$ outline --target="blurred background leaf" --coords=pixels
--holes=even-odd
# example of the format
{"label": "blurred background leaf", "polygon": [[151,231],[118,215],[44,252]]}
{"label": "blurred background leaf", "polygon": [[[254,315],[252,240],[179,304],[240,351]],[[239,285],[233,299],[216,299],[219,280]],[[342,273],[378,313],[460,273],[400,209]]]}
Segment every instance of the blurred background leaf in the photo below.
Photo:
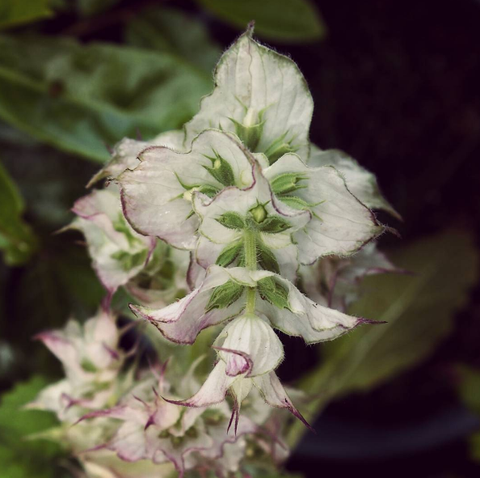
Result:
{"label": "blurred background leaf", "polygon": [[[462,365],[456,371],[458,375],[456,381],[459,394],[464,404],[480,418],[480,370],[474,368],[466,365]],[[480,431],[478,431],[470,437],[470,450],[471,456],[475,461],[480,462]]]}
{"label": "blurred background leaf", "polygon": [[25,382],[19,383],[10,391],[3,394],[0,399],[0,452],[1,474],[2,478],[53,478],[59,476],[53,460],[63,454],[58,444],[42,440],[29,440],[29,435],[42,432],[57,425],[57,421],[52,413],[40,411],[22,409],[23,406],[34,399],[39,391],[47,385],[44,378],[36,376]]}
{"label": "blurred background leaf", "polygon": [[255,21],[255,34],[262,38],[274,40],[281,42],[299,42],[316,41],[322,38],[326,33],[325,25],[313,2],[306,0],[197,0],[201,6],[210,11],[219,18],[239,28],[244,30],[249,22]]}
{"label": "blurred background leaf", "polygon": [[[478,266],[478,252],[475,248],[471,234],[461,231],[450,231],[417,242],[388,255],[394,264],[404,270],[411,271],[414,275],[402,274],[376,275],[367,277],[362,284],[363,297],[351,307],[350,312],[355,315],[388,322],[372,326],[366,325],[335,341],[323,345],[322,350],[324,359],[320,368],[314,371],[299,383],[314,398],[307,406],[307,418],[332,400],[354,391],[366,391],[425,359],[452,328],[454,313],[467,303],[469,292],[477,280]],[[303,434],[302,425],[295,424],[290,431],[289,440],[293,443]]]}
{"label": "blurred background leaf", "polygon": [[15,184],[0,162],[0,248],[3,252],[4,261],[8,265],[19,265],[27,261],[37,248],[37,239],[29,225],[23,221],[22,216],[25,210],[25,204]]}
{"label": "blurred background leaf", "polygon": [[180,57],[205,71],[207,75],[212,75],[213,70],[221,54],[221,48],[211,40],[206,25],[178,10],[156,7],[145,9],[126,24],[125,33],[126,42],[132,46],[158,52],[163,52]]}
{"label": "blurred background leaf", "polygon": [[198,109],[199,99],[211,89],[211,77],[186,61],[170,54],[104,44],[82,45],[70,38],[20,37],[2,36],[0,42],[0,117],[11,124],[37,138],[61,149],[81,155],[89,159],[102,162],[108,159],[109,155],[106,145],[112,145],[124,137],[135,137],[139,134],[145,139],[150,139],[165,130],[180,128]]}
{"label": "blurred background leaf", "polygon": [[2,0],[0,3],[0,29],[11,27],[31,22],[51,16],[53,12],[48,8],[49,0]]}

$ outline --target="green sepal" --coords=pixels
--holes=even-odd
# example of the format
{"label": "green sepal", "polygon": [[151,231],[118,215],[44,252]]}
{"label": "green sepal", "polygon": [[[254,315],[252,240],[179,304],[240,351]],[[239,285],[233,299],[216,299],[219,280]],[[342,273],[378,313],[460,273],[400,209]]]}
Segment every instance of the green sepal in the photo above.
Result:
{"label": "green sepal", "polygon": [[245,287],[231,280],[230,280],[225,283],[213,289],[213,291],[205,310],[207,312],[208,312],[214,309],[222,309],[228,307],[238,300],[241,296]]}
{"label": "green sepal", "polygon": [[198,184],[192,185],[188,185],[188,184],[183,182],[180,178],[176,172],[174,172],[176,178],[181,186],[186,190],[190,190],[195,188],[199,188],[201,186]]}
{"label": "green sepal", "polygon": [[261,280],[257,282],[257,288],[258,292],[262,299],[268,302],[276,307],[280,309],[290,308],[288,300],[288,289],[282,285],[272,277],[268,277]]}
{"label": "green sepal", "polygon": [[146,260],[148,254],[148,250],[143,250],[133,254],[123,251],[118,251],[111,255],[112,258],[120,262],[123,270],[128,271],[143,264]]}
{"label": "green sepal", "polygon": [[[280,274],[280,268],[277,260],[275,256],[271,250],[264,245],[261,241],[257,241],[257,262],[260,267],[265,270]],[[240,259],[239,261],[239,267],[240,265]]]}
{"label": "green sepal", "polygon": [[267,157],[270,165],[274,164],[279,158],[285,154],[289,153],[293,153],[299,149],[291,145],[291,140],[286,142],[285,138],[287,133],[284,133],[271,144],[264,153]]}
{"label": "green sepal", "polygon": [[233,171],[229,163],[225,160],[213,149],[214,157],[203,155],[207,158],[212,162],[212,167],[204,166],[205,169],[219,182],[226,187],[235,185],[235,179]]}
{"label": "green sepal", "polygon": [[210,198],[213,198],[219,191],[219,189],[214,186],[208,185],[203,185],[197,188],[199,192],[204,194]]}
{"label": "green sepal", "polygon": [[305,181],[307,178],[306,176],[300,173],[285,173],[278,176],[270,182],[274,194],[278,195],[291,193],[297,190],[306,188],[306,186],[299,184],[301,181]]}
{"label": "green sepal", "polygon": [[302,199],[298,197],[294,196],[279,196],[278,199],[279,199],[285,204],[293,209],[300,210],[309,210],[314,207],[322,203],[323,201],[316,203],[309,203]]}
{"label": "green sepal", "polygon": [[245,222],[243,218],[239,214],[232,212],[226,212],[219,217],[215,220],[225,227],[232,229],[241,230],[245,228]]}
{"label": "green sepal", "polygon": [[258,229],[262,232],[275,234],[283,232],[289,229],[291,226],[289,222],[278,216],[270,216],[260,224],[257,225]]}
{"label": "green sepal", "polygon": [[265,122],[263,119],[263,110],[258,116],[258,123],[251,125],[246,125],[239,122],[232,118],[229,118],[235,126],[235,131],[237,135],[240,139],[247,147],[251,151],[256,151],[256,149],[263,133],[263,127]]}
{"label": "green sepal", "polygon": [[202,185],[198,184],[193,185],[189,185],[183,182],[180,178],[176,172],[175,175],[178,181],[183,188],[187,191],[195,190],[200,192],[206,195],[211,198],[215,196],[219,191],[220,190],[216,187],[211,185],[206,184]]}
{"label": "green sepal", "polygon": [[238,258],[241,253],[243,249],[243,241],[238,241],[231,244],[228,244],[222,251],[218,257],[216,261],[216,265],[223,267],[227,267]]}
{"label": "green sepal", "polygon": [[112,221],[112,225],[115,231],[120,232],[118,233],[124,234],[128,242],[129,246],[133,246],[136,244],[141,243],[141,240],[135,236],[132,230],[126,221],[122,213],[120,213],[116,220]]}

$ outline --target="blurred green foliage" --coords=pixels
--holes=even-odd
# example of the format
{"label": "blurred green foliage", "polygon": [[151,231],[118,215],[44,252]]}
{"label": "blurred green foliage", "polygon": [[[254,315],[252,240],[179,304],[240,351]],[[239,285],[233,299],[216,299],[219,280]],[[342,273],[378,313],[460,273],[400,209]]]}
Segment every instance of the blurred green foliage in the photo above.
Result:
{"label": "blurred green foliage", "polygon": [[[480,370],[467,365],[463,365],[457,368],[457,386],[459,394],[464,404],[480,418]],[[475,461],[480,462],[480,431],[478,431],[470,437],[470,452],[471,456]]]}
{"label": "blurred green foliage", "polygon": [[37,245],[37,240],[29,225],[23,221],[22,216],[25,210],[25,204],[16,185],[0,162],[0,250],[3,251],[5,263],[8,265],[19,265],[27,261],[36,249]]}
{"label": "blurred green foliage", "polygon": [[[320,397],[310,401],[307,407],[307,416],[312,417],[330,401],[352,392],[366,391],[425,359],[451,331],[455,312],[467,304],[470,290],[477,281],[479,258],[471,233],[452,230],[417,242],[388,254],[394,265],[412,274],[384,274],[369,276],[361,283],[362,298],[354,304],[349,312],[357,316],[388,322],[384,324],[362,326],[359,330],[322,346],[323,360],[321,367],[312,372],[300,382],[302,389],[307,390],[310,395]],[[304,432],[303,427],[295,424],[290,431],[289,441],[294,444]],[[454,277],[454,282],[448,279]]]}
{"label": "blurred green foliage", "polygon": [[303,42],[322,39],[326,32],[326,28],[320,16],[313,3],[308,0],[197,0],[201,5],[223,20],[243,30],[249,22],[255,21],[255,33],[264,38],[284,42]]}
{"label": "blurred green foliage", "polygon": [[220,47],[212,41],[205,25],[189,16],[183,14],[177,10],[167,8],[151,7],[142,11],[125,25],[125,39],[127,43],[135,47],[169,54],[178,57],[181,62],[186,61],[202,70],[210,77],[216,64],[222,53]]}
{"label": "blurred green foliage", "polygon": [[1,474],[2,478],[50,478],[62,476],[60,471],[55,466],[55,460],[63,454],[57,443],[34,439],[30,439],[29,435],[40,433],[56,426],[57,422],[52,413],[34,410],[26,410],[21,407],[34,399],[39,391],[47,385],[46,381],[41,377],[36,376],[25,382],[17,384],[13,390],[2,395],[0,405],[0,452]]}
{"label": "blurred green foliage", "polygon": [[54,13],[49,8],[49,0],[2,0],[0,3],[0,28],[7,28],[39,20],[50,16]]}
{"label": "blurred green foliage", "polygon": [[169,54],[104,44],[83,45],[70,38],[51,38],[32,36],[21,37],[3,36],[0,41],[0,117],[33,136],[66,151],[72,152],[93,160],[103,162],[110,156],[105,145],[112,145],[124,137],[135,137],[139,134],[145,139],[150,139],[163,131],[178,128],[192,116],[198,107],[199,98],[211,90],[211,80],[206,74],[189,63]]}

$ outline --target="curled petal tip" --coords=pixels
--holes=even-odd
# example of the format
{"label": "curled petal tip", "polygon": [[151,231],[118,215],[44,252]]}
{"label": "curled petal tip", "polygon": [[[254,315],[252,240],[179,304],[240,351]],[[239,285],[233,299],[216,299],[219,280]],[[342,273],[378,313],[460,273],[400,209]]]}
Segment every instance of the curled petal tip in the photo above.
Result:
{"label": "curled petal tip", "polygon": [[358,323],[358,325],[368,324],[372,325],[383,324],[389,323],[386,321],[380,321],[371,319],[359,318]]}

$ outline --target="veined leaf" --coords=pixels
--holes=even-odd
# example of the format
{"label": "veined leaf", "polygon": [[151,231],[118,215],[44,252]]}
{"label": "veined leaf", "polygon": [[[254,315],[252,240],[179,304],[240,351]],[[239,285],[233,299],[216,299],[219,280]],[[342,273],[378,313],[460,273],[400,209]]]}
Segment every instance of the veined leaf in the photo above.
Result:
{"label": "veined leaf", "polygon": [[197,111],[200,98],[211,89],[211,80],[205,73],[178,58],[168,54],[104,44],[82,45],[72,39],[32,37],[15,38],[4,36],[0,39],[0,117],[18,128],[47,143],[102,163],[110,157],[105,145],[112,145],[124,137],[135,137],[139,132],[144,139],[149,139],[166,130],[177,129]]}

